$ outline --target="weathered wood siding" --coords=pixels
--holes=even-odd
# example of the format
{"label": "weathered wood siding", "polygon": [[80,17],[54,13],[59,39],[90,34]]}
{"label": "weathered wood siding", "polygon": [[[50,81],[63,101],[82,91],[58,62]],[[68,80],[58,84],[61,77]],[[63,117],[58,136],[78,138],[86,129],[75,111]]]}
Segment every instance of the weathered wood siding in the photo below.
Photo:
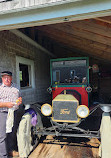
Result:
{"label": "weathered wood siding", "polygon": [[39,49],[38,49],[25,41],[21,38],[16,36],[16,35],[9,31],[4,31],[0,32],[0,54],[1,58],[0,67],[0,72],[5,71],[7,70],[12,72],[13,74],[13,81],[15,84],[17,80],[16,71],[16,56],[20,56],[26,58],[26,59],[30,59],[34,61],[35,69],[34,74],[35,72],[35,88],[29,88],[24,91],[25,90],[21,90],[21,94],[23,99],[23,103],[25,104],[29,104],[37,102],[46,102],[49,100],[50,96],[48,92],[47,93],[47,89],[50,85],[50,72],[49,70],[50,56],[45,53]]}
{"label": "weathered wood siding", "polygon": [[[5,1],[1,0],[0,3],[1,1],[0,6],[0,12],[9,11],[13,9],[20,9],[24,8],[22,9],[29,7],[33,7],[35,6],[39,8],[42,7],[49,5],[56,5],[58,4],[71,2],[72,0],[19,0]],[[73,3],[75,1],[80,1],[78,0],[73,0]]]}

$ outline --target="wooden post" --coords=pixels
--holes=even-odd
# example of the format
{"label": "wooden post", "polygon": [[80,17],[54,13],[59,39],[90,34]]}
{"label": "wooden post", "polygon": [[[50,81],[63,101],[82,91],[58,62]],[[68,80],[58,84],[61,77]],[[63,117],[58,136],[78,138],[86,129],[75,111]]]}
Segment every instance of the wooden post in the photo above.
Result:
{"label": "wooden post", "polygon": [[101,140],[101,146],[99,150],[100,150],[99,154],[101,155],[98,155],[102,158],[111,158],[111,122],[110,113],[106,112],[108,113],[104,112],[102,116],[101,127],[100,126]]}

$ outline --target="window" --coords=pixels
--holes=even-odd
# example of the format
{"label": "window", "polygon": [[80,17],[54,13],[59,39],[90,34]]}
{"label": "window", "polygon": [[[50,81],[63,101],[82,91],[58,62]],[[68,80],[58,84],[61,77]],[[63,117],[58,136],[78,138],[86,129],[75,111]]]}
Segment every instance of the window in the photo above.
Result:
{"label": "window", "polygon": [[56,70],[54,71],[53,72],[53,81],[55,82],[59,82],[60,80],[60,70]]}
{"label": "window", "polygon": [[18,57],[17,55],[16,59],[16,63],[17,75],[17,82],[18,86],[22,89],[30,88],[34,88],[35,87],[34,76],[34,64],[33,60],[27,59],[22,57]]}
{"label": "window", "polygon": [[73,60],[54,61],[51,63],[52,69],[52,80],[53,84],[74,84],[72,85],[77,84],[87,84],[87,77],[88,73],[87,68],[87,63],[86,59],[71,59]]}
{"label": "window", "polygon": [[31,81],[29,80],[30,76],[29,78],[30,71],[29,70],[31,66],[29,65],[19,63],[19,75],[20,83],[20,87],[30,87],[31,85]]}

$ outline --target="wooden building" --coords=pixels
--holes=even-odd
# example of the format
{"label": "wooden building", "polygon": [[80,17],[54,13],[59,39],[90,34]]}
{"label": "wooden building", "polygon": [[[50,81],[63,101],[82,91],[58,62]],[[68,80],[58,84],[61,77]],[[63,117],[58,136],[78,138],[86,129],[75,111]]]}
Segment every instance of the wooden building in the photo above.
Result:
{"label": "wooden building", "polygon": [[[14,74],[14,82],[18,83],[21,88],[25,103],[44,102],[48,101],[50,97],[47,93],[47,89],[50,84],[50,79],[49,64],[50,58],[72,57],[77,56],[88,56],[90,59],[90,65],[98,64],[101,74],[100,81],[99,79],[100,85],[101,93],[104,98],[108,103],[110,101],[111,93],[110,89],[111,85],[111,72],[110,68],[111,64],[111,1],[109,0],[67,0],[9,0],[1,0],[0,3],[0,31],[1,29],[0,38],[1,43],[0,48],[1,60],[0,67],[0,71],[7,69],[12,71]],[[21,80],[20,82],[19,72],[24,71],[25,75],[28,73],[23,69],[29,70],[29,77],[25,83],[22,82],[23,76],[21,76]],[[95,75],[91,81],[95,83],[95,88],[97,88],[98,76]],[[7,58],[9,60],[6,62]]]}

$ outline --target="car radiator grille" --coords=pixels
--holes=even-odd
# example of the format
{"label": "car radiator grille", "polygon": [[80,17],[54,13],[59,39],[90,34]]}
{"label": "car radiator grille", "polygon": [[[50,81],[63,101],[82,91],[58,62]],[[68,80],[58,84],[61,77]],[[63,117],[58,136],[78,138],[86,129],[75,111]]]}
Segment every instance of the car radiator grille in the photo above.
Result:
{"label": "car radiator grille", "polygon": [[78,122],[78,118],[76,113],[77,105],[78,107],[78,102],[72,101],[53,101],[53,118],[52,116],[53,121],[60,122]]}

